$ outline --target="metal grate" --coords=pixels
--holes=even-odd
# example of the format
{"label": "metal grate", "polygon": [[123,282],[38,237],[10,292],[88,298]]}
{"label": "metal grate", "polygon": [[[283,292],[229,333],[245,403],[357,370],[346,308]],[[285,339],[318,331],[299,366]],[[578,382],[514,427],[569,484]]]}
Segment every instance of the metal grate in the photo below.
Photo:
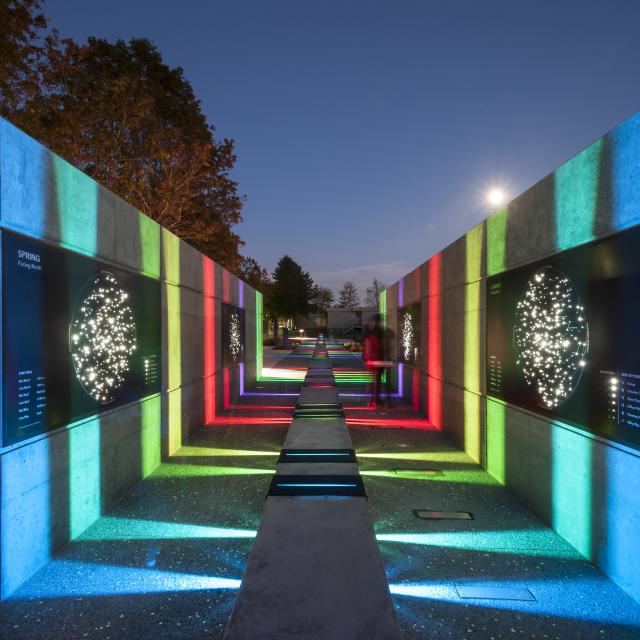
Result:
{"label": "metal grate", "polygon": [[471,512],[457,511],[441,511],[423,510],[417,509],[419,510],[413,510],[414,515],[419,519],[436,520],[452,519],[453,520],[472,520],[473,516]]}
{"label": "metal grate", "polygon": [[528,588],[484,586],[454,586],[460,598],[469,599],[511,600],[526,601],[535,601],[536,599]]}
{"label": "metal grate", "polygon": [[443,471],[438,469],[424,468],[415,469],[407,468],[401,469],[395,469],[393,470],[396,475],[400,477],[404,476],[408,477],[425,476],[436,476],[443,475]]}

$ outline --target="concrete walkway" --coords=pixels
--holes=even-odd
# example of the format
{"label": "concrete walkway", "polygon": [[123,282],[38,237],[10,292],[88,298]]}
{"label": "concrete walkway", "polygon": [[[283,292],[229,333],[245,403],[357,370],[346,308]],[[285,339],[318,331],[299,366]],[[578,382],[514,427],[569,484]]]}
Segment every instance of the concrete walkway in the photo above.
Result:
{"label": "concrete walkway", "polygon": [[[338,401],[338,394],[330,364],[323,342],[319,342],[308,370],[296,413],[288,432],[282,457],[272,484],[272,492],[284,488],[297,495],[269,495],[265,504],[258,533],[224,640],[273,639],[392,640],[400,638],[400,631],[391,599],[379,550],[375,540],[365,496],[345,495],[360,481],[356,462],[322,462],[323,454],[352,451],[351,440]],[[288,462],[286,455],[308,456],[306,462]]]}

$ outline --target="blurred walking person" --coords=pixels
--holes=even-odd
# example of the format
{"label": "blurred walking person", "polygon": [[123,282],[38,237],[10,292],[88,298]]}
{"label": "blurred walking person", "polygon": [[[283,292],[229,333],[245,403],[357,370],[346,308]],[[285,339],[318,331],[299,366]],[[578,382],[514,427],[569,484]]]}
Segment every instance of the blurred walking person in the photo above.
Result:
{"label": "blurred walking person", "polygon": [[[373,326],[368,326],[365,332],[364,343],[364,359],[365,365],[372,377],[370,402],[368,407],[373,408],[382,404],[381,394],[382,378],[386,368],[392,365],[390,355],[390,333],[382,326],[381,322],[382,318],[380,314],[376,314],[373,318]],[[387,403],[390,404],[390,375],[386,375],[386,393]]]}

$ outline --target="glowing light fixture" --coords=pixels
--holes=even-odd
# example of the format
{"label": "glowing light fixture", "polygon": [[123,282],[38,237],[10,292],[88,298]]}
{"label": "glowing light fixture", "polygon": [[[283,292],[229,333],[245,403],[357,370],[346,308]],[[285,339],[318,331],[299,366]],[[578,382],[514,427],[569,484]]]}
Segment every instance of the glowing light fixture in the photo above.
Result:
{"label": "glowing light fixture", "polygon": [[238,360],[241,354],[242,348],[242,339],[239,313],[235,311],[231,313],[229,328],[229,347],[234,362]]}
{"label": "glowing light fixture", "polygon": [[589,348],[589,331],[584,309],[577,291],[568,278],[555,268],[545,267],[533,275],[523,296],[516,305],[516,323],[514,329],[514,343],[517,355],[516,361],[527,383],[535,387],[541,403],[547,409],[555,408],[567,399],[576,387],[586,364],[586,358]]}
{"label": "glowing light fixture", "polygon": [[358,486],[354,483],[277,483],[277,487],[316,488],[345,488],[349,487],[353,488]]}
{"label": "glowing light fixture", "polygon": [[136,327],[132,310],[129,304],[129,294],[121,288],[113,274],[103,271],[86,284],[69,328],[69,348],[71,353],[77,378],[87,393],[96,400],[102,403],[107,403],[113,400],[115,392],[124,384],[130,368],[130,360],[136,348]]}

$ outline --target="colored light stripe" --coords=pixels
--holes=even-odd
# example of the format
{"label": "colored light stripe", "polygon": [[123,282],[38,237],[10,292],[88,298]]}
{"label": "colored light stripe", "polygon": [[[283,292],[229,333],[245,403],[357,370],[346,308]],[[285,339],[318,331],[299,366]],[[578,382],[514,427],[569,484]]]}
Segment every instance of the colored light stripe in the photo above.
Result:
{"label": "colored light stripe", "polygon": [[442,355],[441,351],[442,339],[441,294],[441,254],[439,253],[431,258],[428,264],[429,282],[428,315],[428,419],[434,426],[439,428],[442,423]]}
{"label": "colored light stripe", "polygon": [[354,483],[347,483],[343,484],[333,483],[324,483],[320,484],[312,483],[277,483],[277,486],[282,487],[291,487],[308,488],[312,487],[329,488],[338,488],[357,487],[358,485]]}
{"label": "colored light stripe", "polygon": [[486,223],[487,243],[487,275],[491,276],[506,270],[506,247],[507,225],[507,208],[505,207],[487,219]]}
{"label": "colored light stripe", "polygon": [[470,230],[465,237],[466,271],[465,302],[464,365],[464,434],[465,450],[475,461],[480,462],[482,445],[481,438],[481,395],[481,301],[482,253],[484,226],[481,224]]}
{"label": "colored light stripe", "polygon": [[203,338],[204,372],[205,418],[205,424],[212,424],[216,416],[216,406],[217,400],[215,370],[216,359],[215,338],[215,263],[204,255],[202,259],[203,281],[203,316],[204,334]]}
{"label": "colored light stripe", "polygon": [[350,453],[285,453],[286,456],[306,456],[304,457],[311,456],[350,456]]}

